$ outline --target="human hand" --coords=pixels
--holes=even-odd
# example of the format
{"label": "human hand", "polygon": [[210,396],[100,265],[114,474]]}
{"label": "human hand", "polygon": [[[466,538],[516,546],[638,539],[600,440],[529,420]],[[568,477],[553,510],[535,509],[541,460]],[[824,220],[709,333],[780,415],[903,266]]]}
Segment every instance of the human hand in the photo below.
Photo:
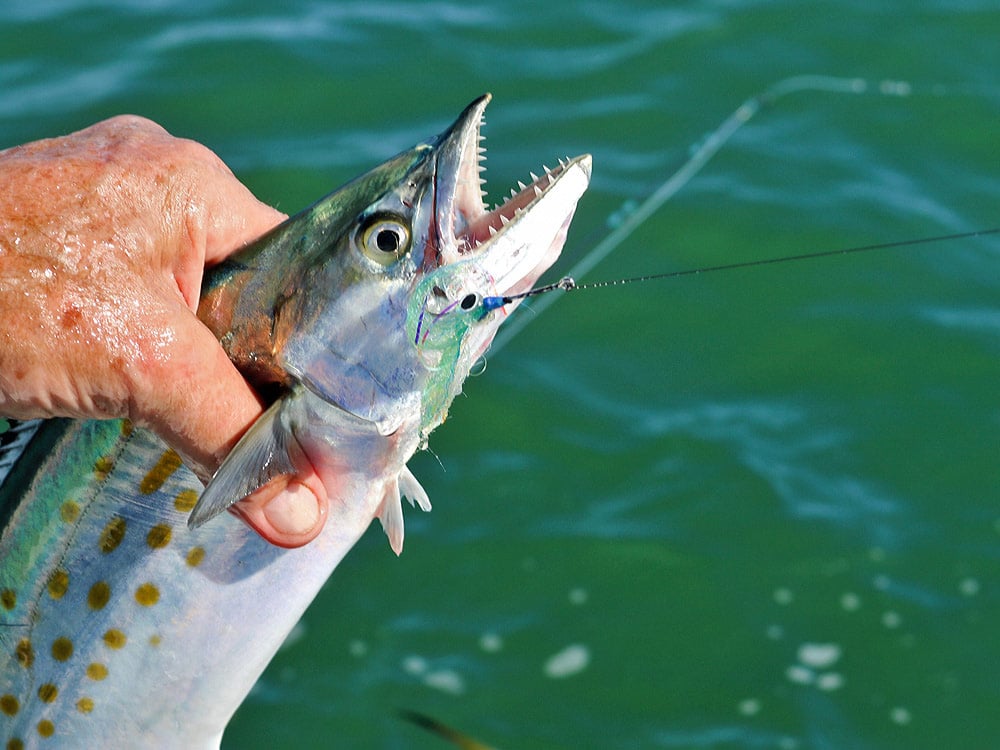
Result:
{"label": "human hand", "polygon": [[[259,398],[228,359],[219,343],[195,315],[205,266],[216,262],[281,221],[285,215],[257,201],[212,152],[195,142],[175,138],[149,120],[124,115],[67,136],[0,151],[0,415],[17,418],[54,417],[104,418],[127,417],[157,433],[204,481],[210,477],[245,430],[263,411]],[[327,494],[316,474],[263,488],[232,508],[268,541],[282,546],[299,547],[319,535],[327,514]]]}

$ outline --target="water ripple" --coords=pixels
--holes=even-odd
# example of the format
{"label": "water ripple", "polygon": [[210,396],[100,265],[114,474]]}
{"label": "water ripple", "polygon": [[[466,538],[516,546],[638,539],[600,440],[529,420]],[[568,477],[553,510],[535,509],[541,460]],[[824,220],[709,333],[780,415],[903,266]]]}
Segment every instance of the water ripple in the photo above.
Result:
{"label": "water ripple", "polygon": [[[635,453],[642,445],[655,451],[655,444],[665,438],[681,436],[725,448],[725,459],[748,470],[766,484],[782,504],[789,518],[805,521],[819,521],[846,528],[863,537],[867,543],[890,548],[900,542],[904,527],[914,533],[914,523],[902,524],[897,521],[906,504],[870,479],[839,468],[829,459],[840,454],[853,438],[846,430],[829,424],[829,418],[806,406],[787,400],[714,401],[679,407],[658,406],[641,400],[632,403],[628,394],[619,394],[614,398],[587,383],[586,378],[552,380],[554,374],[544,365],[535,367],[535,377],[583,413],[615,427],[596,430],[592,435],[602,442],[591,446],[591,450]],[[663,497],[663,477],[652,477],[645,488],[630,483],[626,495],[617,499],[604,496],[591,510],[587,528],[613,527],[620,532],[627,513]],[[617,435],[611,446],[603,440],[608,433]]]}
{"label": "water ripple", "polygon": [[53,101],[70,101],[85,100],[91,106],[120,95],[124,92],[138,88],[136,82],[146,70],[146,65],[136,60],[116,60],[71,72],[62,69],[50,72],[23,65],[7,66],[2,74],[4,91],[0,109],[0,119],[12,119],[47,115],[52,112]]}
{"label": "water ripple", "polygon": [[974,333],[984,333],[994,335],[1000,333],[1000,309],[991,307],[982,308],[928,307],[921,312],[923,318],[941,327]]}

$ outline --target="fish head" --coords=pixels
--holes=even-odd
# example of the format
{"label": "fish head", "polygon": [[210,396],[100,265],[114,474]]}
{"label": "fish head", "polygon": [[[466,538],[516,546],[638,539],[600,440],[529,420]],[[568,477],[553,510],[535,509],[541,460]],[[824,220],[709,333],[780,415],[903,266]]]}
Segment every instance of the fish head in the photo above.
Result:
{"label": "fish head", "polygon": [[483,202],[483,163],[485,154],[480,129],[488,95],[470,104],[451,128],[436,139],[434,156],[433,209],[420,225],[427,229],[419,255],[419,269],[408,291],[405,337],[407,346],[412,346],[411,364],[422,380],[420,430],[422,441],[445,418],[447,410],[477,360],[484,355],[507,315],[520,303],[520,298],[497,308],[486,307],[485,299],[511,296],[530,289],[559,256],[578,202],[589,183],[592,162],[589,154],[562,162],[512,193],[507,201],[489,211]]}
{"label": "fish head", "polygon": [[480,129],[489,94],[471,103],[448,130],[385,162],[276,228],[221,267],[209,284],[199,314],[218,335],[232,358],[250,377],[286,385],[297,382],[327,402],[374,425],[385,436],[418,421],[422,438],[440,422],[476,360],[485,352],[502,321],[517,303],[487,311],[482,299],[526,291],[558,257],[578,200],[590,182],[590,156],[563,161],[491,211],[483,205],[482,178],[484,152]]}

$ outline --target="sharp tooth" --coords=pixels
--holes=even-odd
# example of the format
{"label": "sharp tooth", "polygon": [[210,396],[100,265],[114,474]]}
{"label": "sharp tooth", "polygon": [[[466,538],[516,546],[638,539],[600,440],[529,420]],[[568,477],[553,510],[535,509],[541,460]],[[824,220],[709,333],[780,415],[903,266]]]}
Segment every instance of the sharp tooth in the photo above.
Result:
{"label": "sharp tooth", "polygon": [[498,231],[499,230],[495,227],[491,225],[488,226],[489,234],[491,237],[496,235]]}
{"label": "sharp tooth", "polygon": [[537,175],[533,172],[529,172],[533,182],[535,182],[539,179]]}
{"label": "sharp tooth", "polygon": [[536,197],[540,197],[544,194],[543,193],[542,189],[536,185],[534,187],[534,194]]}
{"label": "sharp tooth", "polygon": [[517,189],[511,189],[510,196],[511,198],[516,197],[518,193]]}
{"label": "sharp tooth", "polygon": [[500,216],[501,225],[503,226],[507,225],[510,221],[510,219],[503,214],[502,213],[498,216]]}
{"label": "sharp tooth", "polygon": [[547,176],[551,176],[551,169],[544,165],[543,166],[544,171]]}
{"label": "sharp tooth", "polygon": [[518,179],[517,183],[519,190],[523,191],[526,187],[525,183],[519,180]]}
{"label": "sharp tooth", "polygon": [[559,158],[558,161],[561,168],[565,169],[568,165],[568,157],[567,159]]}

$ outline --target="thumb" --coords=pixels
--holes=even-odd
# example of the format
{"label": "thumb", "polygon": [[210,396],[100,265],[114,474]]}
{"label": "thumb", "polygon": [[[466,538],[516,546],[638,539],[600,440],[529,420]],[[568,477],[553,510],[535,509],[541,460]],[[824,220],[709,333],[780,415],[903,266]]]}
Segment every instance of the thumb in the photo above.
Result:
{"label": "thumb", "polygon": [[328,500],[326,490],[316,474],[314,472],[304,475],[279,477],[253,493],[230,508],[231,512],[271,543],[283,547],[299,547],[313,540],[323,528],[328,512]]}
{"label": "thumb", "polygon": [[[134,389],[132,416],[138,422],[148,426],[176,451],[203,481],[208,481],[243,434],[263,412],[263,404],[229,359],[211,332],[185,306],[174,322],[174,337],[170,350],[145,370],[143,381],[152,387]],[[326,518],[328,504],[326,491],[315,472],[310,469],[298,476],[271,483],[234,507],[234,511],[267,541],[283,547],[299,547],[311,541],[321,532]]]}

